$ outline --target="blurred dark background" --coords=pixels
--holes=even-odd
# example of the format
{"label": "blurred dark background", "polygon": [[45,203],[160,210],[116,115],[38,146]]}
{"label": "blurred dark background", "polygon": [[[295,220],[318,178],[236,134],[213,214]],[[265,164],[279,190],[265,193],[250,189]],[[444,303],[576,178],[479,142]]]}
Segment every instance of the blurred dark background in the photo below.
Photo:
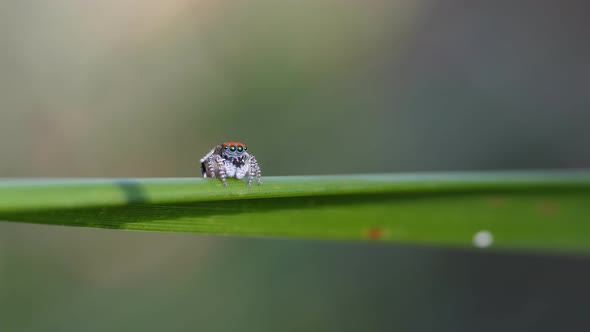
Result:
{"label": "blurred dark background", "polygon": [[[0,2],[0,152],[0,177],[199,177],[197,160],[213,146],[224,140],[243,140],[262,165],[263,175],[329,174],[490,169],[577,168],[590,167],[590,79],[589,8],[587,1],[348,0],[250,1],[180,0],[158,1],[120,0],[92,1],[59,0]],[[205,330],[225,331],[298,330],[543,330],[583,328],[586,319],[581,311],[590,292],[584,281],[590,277],[590,264],[586,258],[474,252],[405,246],[112,231],[0,223],[0,331]]]}

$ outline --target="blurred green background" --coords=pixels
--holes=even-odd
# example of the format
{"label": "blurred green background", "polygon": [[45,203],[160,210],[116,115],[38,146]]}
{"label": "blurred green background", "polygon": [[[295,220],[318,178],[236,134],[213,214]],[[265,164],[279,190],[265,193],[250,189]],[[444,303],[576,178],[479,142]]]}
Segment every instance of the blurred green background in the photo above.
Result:
{"label": "blurred green background", "polygon": [[[141,1],[26,0],[0,3],[0,152],[0,177],[200,177],[197,161],[214,145],[226,140],[243,140],[259,160],[264,175],[284,175],[539,168],[577,168],[590,166],[590,75],[587,13],[590,5],[583,1],[544,1],[375,0],[225,1],[199,0]],[[590,276],[590,263],[586,257],[546,257],[506,253],[484,253],[407,246],[112,231],[0,223],[0,331],[209,330],[219,331],[340,330],[551,330],[590,323],[581,311],[590,291],[585,283]]]}

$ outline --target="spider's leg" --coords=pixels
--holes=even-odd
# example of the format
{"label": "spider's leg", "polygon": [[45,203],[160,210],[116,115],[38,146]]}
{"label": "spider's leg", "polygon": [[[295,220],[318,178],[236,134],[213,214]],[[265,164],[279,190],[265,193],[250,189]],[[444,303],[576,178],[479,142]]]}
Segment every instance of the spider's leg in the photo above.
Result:
{"label": "spider's leg", "polygon": [[207,168],[204,162],[201,162],[201,170],[203,178],[206,178],[207,176]]}
{"label": "spider's leg", "polygon": [[252,162],[253,156],[249,155],[248,156],[248,160],[246,164],[248,165],[248,169],[247,173],[248,177],[247,186],[250,187],[251,187],[252,182],[255,175],[255,171],[253,167]]}
{"label": "spider's leg", "polygon": [[261,185],[261,171],[256,159],[253,155],[250,158],[250,164],[249,177],[248,186],[250,186],[254,176],[256,176],[258,185]]}
{"label": "spider's leg", "polygon": [[213,158],[212,156],[214,153],[217,147],[209,151],[204,157],[200,159],[201,169],[203,177],[206,179],[207,175],[212,178],[215,178],[215,170],[213,162]]}
{"label": "spider's leg", "polygon": [[201,170],[203,178],[205,178],[209,177],[214,178],[215,176],[214,167],[212,158],[208,158],[206,159],[202,159],[201,164]]}
{"label": "spider's leg", "polygon": [[253,170],[251,164],[248,169],[248,177],[247,186],[250,187],[251,187],[251,185],[254,175]]}
{"label": "spider's leg", "polygon": [[207,177],[207,175],[211,178],[215,178],[216,177],[215,170],[215,162],[213,158],[211,157],[207,159],[205,163],[206,163],[207,169],[207,173],[208,174],[204,174],[204,177]]}
{"label": "spider's leg", "polygon": [[215,163],[217,164],[218,169],[218,173],[221,180],[225,188],[226,185],[227,187],[226,176],[225,163],[223,158],[221,156],[217,155],[215,159]]}

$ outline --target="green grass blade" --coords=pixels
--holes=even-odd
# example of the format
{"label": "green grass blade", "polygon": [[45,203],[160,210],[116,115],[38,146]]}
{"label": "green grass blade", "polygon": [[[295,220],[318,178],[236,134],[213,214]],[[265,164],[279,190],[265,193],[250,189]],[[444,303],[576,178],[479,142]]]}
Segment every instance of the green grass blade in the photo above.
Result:
{"label": "green grass blade", "polygon": [[590,244],[590,172],[571,171],[567,172],[509,172],[385,175],[321,176],[309,177],[265,177],[263,186],[247,188],[243,181],[230,181],[225,189],[216,179],[100,179],[0,180],[0,219],[10,221],[120,229],[270,236],[292,236],[305,238],[358,239],[472,247],[475,234],[482,231],[493,236],[493,248],[517,248],[530,250],[589,251]]}

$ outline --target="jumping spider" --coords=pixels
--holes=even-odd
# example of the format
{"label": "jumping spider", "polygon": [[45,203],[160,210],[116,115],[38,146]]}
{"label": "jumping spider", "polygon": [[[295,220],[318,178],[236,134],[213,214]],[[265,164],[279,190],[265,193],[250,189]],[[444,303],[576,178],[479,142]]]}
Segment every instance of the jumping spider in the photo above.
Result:
{"label": "jumping spider", "polygon": [[232,178],[241,179],[248,174],[248,180],[247,185],[250,187],[255,176],[259,186],[261,183],[261,171],[255,157],[247,153],[247,146],[240,142],[226,142],[215,147],[200,160],[202,173],[204,178],[208,177],[213,178],[219,177],[225,187],[227,186],[226,177]]}

